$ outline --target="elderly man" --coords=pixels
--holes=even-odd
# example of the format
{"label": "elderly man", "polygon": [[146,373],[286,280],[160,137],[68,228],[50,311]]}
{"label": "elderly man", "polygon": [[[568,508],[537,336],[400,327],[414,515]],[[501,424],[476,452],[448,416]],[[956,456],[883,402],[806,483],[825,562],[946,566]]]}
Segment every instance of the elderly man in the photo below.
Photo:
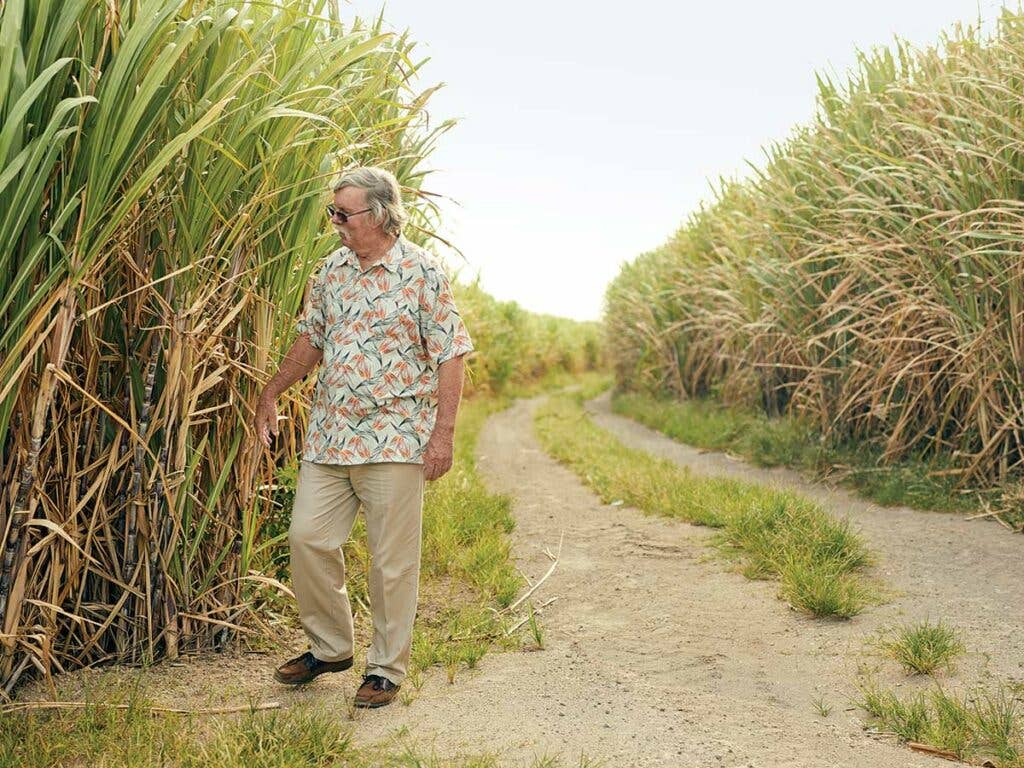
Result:
{"label": "elderly man", "polygon": [[406,217],[395,176],[381,168],[365,167],[346,172],[334,187],[333,204],[326,208],[343,246],[331,253],[310,286],[304,307],[296,323],[297,339],[259,398],[255,428],[266,445],[277,431],[276,397],[321,362],[306,431],[289,533],[293,586],[310,650],[278,667],[274,678],[289,685],[308,682],[319,674],[347,669],[353,665],[353,623],[341,547],[349,536],[360,504],[364,510],[371,560],[369,586],[373,631],[364,678],[354,700],[357,707],[379,707],[392,702],[407,672],[417,600],[421,545],[421,517],[424,482],[441,477],[452,465],[455,421],[463,384],[463,356],[474,348],[454,303],[447,275],[426,253],[400,235]]}

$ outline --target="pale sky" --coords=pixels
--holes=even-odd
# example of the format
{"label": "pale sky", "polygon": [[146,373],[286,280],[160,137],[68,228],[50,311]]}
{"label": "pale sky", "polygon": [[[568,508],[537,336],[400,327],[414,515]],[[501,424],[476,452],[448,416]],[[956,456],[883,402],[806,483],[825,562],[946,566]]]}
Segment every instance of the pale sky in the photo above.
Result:
{"label": "pale sky", "polygon": [[920,47],[934,44],[956,21],[974,22],[980,14],[989,32],[1003,3],[986,0],[817,0],[762,2],[661,2],[641,0],[611,5],[582,1],[534,0],[500,3],[441,0],[342,0],[343,14],[373,17],[382,10],[389,26],[418,42],[411,59],[431,58],[420,70],[419,89],[444,82],[428,103],[432,120],[459,118],[459,124],[440,137],[424,187],[447,196],[442,234],[460,247],[466,259],[441,248],[450,272],[465,280],[479,274],[483,288],[500,300],[513,299],[526,309],[580,319],[600,318],[605,288],[625,262],[666,242],[702,200],[710,201],[719,177],[745,177],[765,160],[762,148],[787,137],[794,126],[808,122],[815,113],[816,73],[841,74],[855,63],[855,51],[892,44],[894,34]]}

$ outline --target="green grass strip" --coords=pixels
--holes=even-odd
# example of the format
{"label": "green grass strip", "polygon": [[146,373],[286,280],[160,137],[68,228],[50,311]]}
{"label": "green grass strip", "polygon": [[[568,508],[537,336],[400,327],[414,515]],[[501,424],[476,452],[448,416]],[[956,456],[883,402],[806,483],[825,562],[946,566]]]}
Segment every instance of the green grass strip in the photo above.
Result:
{"label": "green grass strip", "polygon": [[445,665],[451,682],[457,667],[471,668],[495,642],[504,647],[518,647],[519,641],[506,635],[507,619],[495,612],[512,603],[525,584],[512,559],[510,534],[516,525],[511,513],[512,497],[489,492],[477,470],[475,453],[479,434],[488,416],[509,404],[505,398],[478,398],[464,402],[460,408],[456,437],[455,455],[452,469],[439,480],[428,484],[424,502],[421,584],[424,595],[443,593],[432,588],[433,584],[449,584],[448,597],[419,611],[413,642],[409,677],[419,683],[419,672],[435,664]]}
{"label": "green grass strip", "polygon": [[554,396],[537,410],[534,427],[545,450],[575,471],[606,503],[618,500],[643,511],[721,529],[712,541],[723,553],[740,559],[744,576],[753,579],[779,579],[779,596],[797,609],[816,617],[850,618],[878,599],[878,588],[864,578],[863,569],[873,561],[861,537],[852,531],[847,520],[835,521],[815,503],[795,493],[731,479],[695,476],[685,467],[624,446],[609,433],[595,426],[583,410],[582,401],[590,392],[569,396]]}
{"label": "green grass strip", "polygon": [[735,453],[762,467],[784,466],[808,472],[817,479],[826,477],[854,490],[862,496],[882,505],[902,505],[917,509],[966,513],[982,509],[982,500],[997,501],[998,489],[957,491],[955,473],[935,474],[952,468],[952,464],[935,459],[927,462],[913,457],[889,465],[881,462],[881,450],[866,443],[825,444],[811,425],[791,417],[771,418],[762,413],[723,405],[711,399],[671,400],[635,393],[617,393],[612,400],[613,411],[633,419],[674,439],[698,447]]}

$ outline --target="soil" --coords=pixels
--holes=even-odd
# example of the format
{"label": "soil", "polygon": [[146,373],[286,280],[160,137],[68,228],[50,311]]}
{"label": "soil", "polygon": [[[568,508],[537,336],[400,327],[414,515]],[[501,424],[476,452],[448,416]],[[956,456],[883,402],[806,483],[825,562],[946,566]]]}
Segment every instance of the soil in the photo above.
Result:
{"label": "soil", "polygon": [[[873,574],[893,590],[889,601],[847,621],[810,619],[777,598],[775,583],[747,580],[706,545],[713,531],[615,504],[605,505],[568,470],[542,452],[532,432],[532,414],[542,399],[520,401],[488,421],[478,443],[479,466],[490,489],[514,496],[513,556],[533,584],[545,574],[562,542],[555,571],[532,595],[535,606],[551,601],[542,611],[543,649],[486,654],[474,670],[460,670],[451,685],[443,668],[427,673],[419,690],[404,684],[405,701],[377,710],[353,710],[348,703],[358,682],[358,670],[323,677],[299,690],[279,686],[269,676],[282,656],[209,654],[146,671],[150,697],[179,706],[209,707],[213,702],[314,701],[336,707],[340,717],[353,719],[356,742],[401,741],[442,757],[496,751],[502,765],[527,765],[540,756],[560,756],[564,765],[577,765],[581,754],[609,766],[796,766],[933,768],[945,764],[865,729],[863,713],[853,705],[859,672],[902,691],[934,685],[930,680],[910,677],[866,645],[880,630],[896,622],[939,617],[961,630],[969,651],[954,671],[937,676],[944,687],[1024,679],[1024,601],[1020,601],[1022,538],[987,520],[873,505],[842,490],[809,483],[791,471],[758,469],[727,455],[693,449],[610,412],[607,395],[586,404],[595,421],[627,444],[670,459],[698,473],[724,475],[793,488],[814,498],[835,516],[848,516],[879,557]],[[85,670],[61,677],[61,698],[70,697],[91,675]],[[281,638],[296,652],[304,648],[301,636]],[[33,698],[33,685],[21,691],[20,699]]]}

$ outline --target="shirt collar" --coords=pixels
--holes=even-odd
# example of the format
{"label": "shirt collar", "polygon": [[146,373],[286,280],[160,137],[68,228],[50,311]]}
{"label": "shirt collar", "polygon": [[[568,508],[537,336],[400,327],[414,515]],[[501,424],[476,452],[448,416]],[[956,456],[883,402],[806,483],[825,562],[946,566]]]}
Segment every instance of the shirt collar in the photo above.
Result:
{"label": "shirt collar", "polygon": [[[378,261],[371,265],[371,268],[379,264],[389,271],[397,273],[400,265],[404,257],[404,244],[403,239],[400,234],[393,245],[385,255]],[[357,269],[361,269],[358,259],[354,251],[345,246],[342,246],[342,263],[350,265]]]}

